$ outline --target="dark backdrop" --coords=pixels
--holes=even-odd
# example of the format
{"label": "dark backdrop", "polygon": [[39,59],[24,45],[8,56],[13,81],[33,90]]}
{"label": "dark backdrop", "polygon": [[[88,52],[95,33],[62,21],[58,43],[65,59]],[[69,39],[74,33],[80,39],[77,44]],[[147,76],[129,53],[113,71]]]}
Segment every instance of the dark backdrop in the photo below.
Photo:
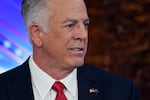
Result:
{"label": "dark backdrop", "polygon": [[150,89],[150,0],[85,0],[87,5],[91,23],[89,31],[89,47],[88,54],[86,58],[86,63],[91,63],[96,66],[113,73],[128,79],[134,80],[140,90],[141,100],[150,100],[150,95],[149,97]]}

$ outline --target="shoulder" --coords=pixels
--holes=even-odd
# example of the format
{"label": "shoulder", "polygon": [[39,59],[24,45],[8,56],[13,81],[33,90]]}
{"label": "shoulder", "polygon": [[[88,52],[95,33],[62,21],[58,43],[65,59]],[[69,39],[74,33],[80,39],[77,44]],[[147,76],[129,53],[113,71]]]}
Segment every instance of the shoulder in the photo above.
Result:
{"label": "shoulder", "polygon": [[87,64],[83,65],[82,67],[78,68],[79,72],[86,74],[84,75],[88,77],[93,77],[93,78],[102,82],[104,82],[105,85],[110,86],[118,86],[119,88],[119,86],[123,87],[120,85],[129,86],[134,83],[132,81],[121,77],[112,73],[106,71],[100,68]]}
{"label": "shoulder", "polygon": [[3,84],[1,83],[5,84],[13,81],[14,79],[19,78],[26,75],[25,74],[27,71],[28,66],[27,68],[28,64],[28,62],[27,61],[25,62],[19,66],[16,67],[5,72],[0,74],[0,83]]}
{"label": "shoulder", "polygon": [[136,86],[133,81],[126,79],[112,73],[106,71],[97,67],[90,65],[83,65],[83,66],[78,68],[78,75],[81,75],[77,77],[82,77],[79,79],[83,81],[82,82],[86,80],[89,80],[85,82],[91,82],[89,83],[95,84],[96,87],[105,92],[106,98],[108,98],[108,100],[110,100],[110,98],[114,100],[127,100],[129,98],[132,100],[139,100],[139,95],[138,90]]}
{"label": "shoulder", "polygon": [[[118,100],[123,100],[122,98],[128,98],[126,97],[133,98],[130,100],[139,100],[139,95],[138,90],[136,86],[133,81],[123,78],[119,76],[103,70],[99,68],[95,67],[91,65],[83,65],[83,66],[78,68],[78,72],[80,76],[77,77],[83,77],[79,79],[82,80],[82,81],[86,79],[91,81],[96,84],[97,87],[102,87],[105,91],[106,94],[110,96],[108,97],[116,98],[120,98],[122,99],[115,99]],[[113,100],[115,100],[114,98]]]}
{"label": "shoulder", "polygon": [[1,74],[0,75],[0,83],[2,84],[6,84],[12,82],[15,76],[17,77],[19,74],[20,66],[17,66],[17,67],[9,70]]}
{"label": "shoulder", "polygon": [[112,78],[122,79],[122,78],[110,72],[106,71],[103,69],[97,67],[89,64],[87,64],[83,65],[83,66],[78,68],[79,71],[86,73],[94,74],[98,77]]}
{"label": "shoulder", "polygon": [[16,78],[14,78],[19,76],[19,75],[17,70],[21,68],[17,67],[15,68],[14,68],[8,71],[1,74],[0,75],[0,98],[7,98],[7,96],[6,95],[11,85],[12,86],[13,85]]}

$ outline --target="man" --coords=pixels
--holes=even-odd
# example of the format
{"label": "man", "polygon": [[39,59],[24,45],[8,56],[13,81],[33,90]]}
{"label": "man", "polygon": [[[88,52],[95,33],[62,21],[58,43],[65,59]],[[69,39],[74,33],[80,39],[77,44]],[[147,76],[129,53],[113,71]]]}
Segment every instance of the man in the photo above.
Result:
{"label": "man", "polygon": [[[89,16],[88,18],[86,7],[83,0],[23,0],[22,7],[22,14],[26,24],[29,35],[33,48],[33,53],[25,63],[11,70],[0,75],[0,100],[56,100],[74,100],[138,100],[138,96],[136,88],[132,82],[120,78],[104,71],[93,67],[89,65],[84,65],[84,58],[87,50],[88,38],[88,34]],[[59,87],[64,87],[61,93],[63,95],[59,95],[59,93],[55,87],[54,83],[59,83],[62,85]]]}

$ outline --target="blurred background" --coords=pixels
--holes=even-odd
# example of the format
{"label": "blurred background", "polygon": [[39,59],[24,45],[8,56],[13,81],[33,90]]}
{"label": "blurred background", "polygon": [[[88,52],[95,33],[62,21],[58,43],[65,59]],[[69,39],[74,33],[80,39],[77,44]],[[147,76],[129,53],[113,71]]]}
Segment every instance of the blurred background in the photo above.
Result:
{"label": "blurred background", "polygon": [[0,73],[1,73],[20,64],[30,55],[31,51],[31,46],[28,40],[28,35],[24,26],[23,20],[20,13],[21,8],[20,8],[22,0],[1,0],[0,7]]}
{"label": "blurred background", "polygon": [[[141,100],[150,100],[150,95],[149,97],[150,89],[150,0],[85,0],[88,8],[88,12],[90,17],[91,22],[89,30],[89,44],[88,53],[86,57],[86,62],[94,65],[105,70],[118,75],[127,79],[133,80],[139,88],[140,92]],[[24,25],[23,20],[20,13],[21,0],[3,0],[0,4],[0,63],[0,73],[8,70],[20,64],[28,58],[32,51],[31,46],[28,39],[28,35]]]}
{"label": "blurred background", "polygon": [[89,49],[88,54],[86,58],[86,62],[91,63],[110,72],[114,73],[125,78],[133,80],[137,85],[140,91],[141,99],[142,100],[150,100],[150,45],[150,0],[85,0],[87,5],[90,18],[91,22],[91,25],[89,31]]}

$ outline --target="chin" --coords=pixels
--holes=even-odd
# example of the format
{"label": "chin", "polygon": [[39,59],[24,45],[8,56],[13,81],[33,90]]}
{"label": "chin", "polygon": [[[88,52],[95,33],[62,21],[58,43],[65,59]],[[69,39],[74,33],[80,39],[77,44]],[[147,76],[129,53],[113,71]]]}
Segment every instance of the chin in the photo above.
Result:
{"label": "chin", "polygon": [[72,67],[71,66],[73,67],[71,68],[74,68],[82,66],[84,63],[84,57],[73,57],[68,59],[67,58],[68,66]]}
{"label": "chin", "polygon": [[75,61],[74,64],[75,67],[79,67],[83,65],[84,64],[84,60],[79,60],[81,61]]}

